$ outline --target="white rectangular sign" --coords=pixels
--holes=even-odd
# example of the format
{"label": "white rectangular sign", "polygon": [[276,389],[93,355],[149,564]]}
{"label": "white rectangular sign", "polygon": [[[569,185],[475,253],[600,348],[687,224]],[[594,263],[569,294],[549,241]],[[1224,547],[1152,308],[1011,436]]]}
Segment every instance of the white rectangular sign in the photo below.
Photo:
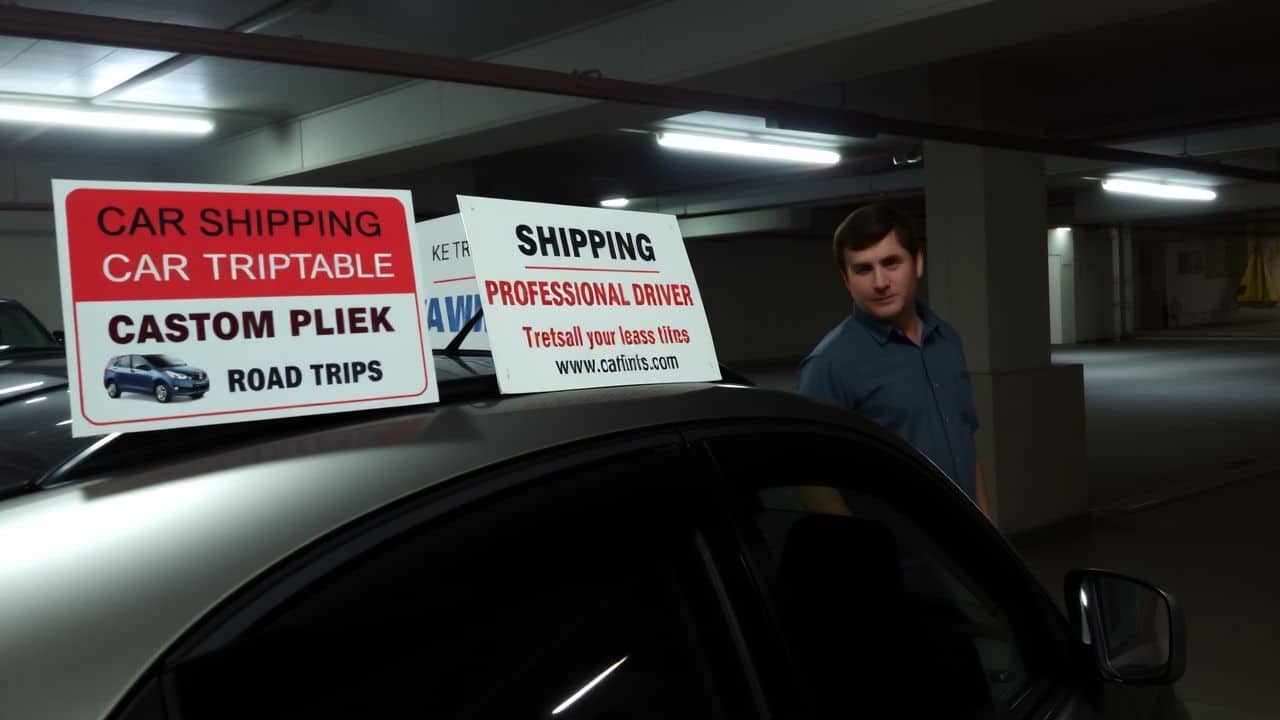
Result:
{"label": "white rectangular sign", "polygon": [[63,310],[71,325],[66,341],[74,436],[170,428],[438,401],[418,277],[411,197],[406,191],[69,181],[53,180]]}
{"label": "white rectangular sign", "polygon": [[722,376],[702,302],[675,217],[669,215],[458,196],[459,203],[482,300],[500,387],[505,394],[602,386],[716,380]]}
{"label": "white rectangular sign", "polygon": [[[427,290],[426,307],[427,322],[433,348],[440,349],[447,347],[482,305],[469,246],[460,214],[455,214],[417,223],[415,231],[420,253],[423,257],[424,286]],[[482,316],[464,338],[459,350],[490,350],[487,326]]]}

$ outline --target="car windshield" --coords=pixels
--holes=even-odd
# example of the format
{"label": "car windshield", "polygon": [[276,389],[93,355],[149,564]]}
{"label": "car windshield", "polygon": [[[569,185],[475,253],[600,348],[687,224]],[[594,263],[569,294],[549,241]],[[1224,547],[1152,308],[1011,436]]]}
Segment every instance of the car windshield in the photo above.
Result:
{"label": "car windshield", "polygon": [[173,356],[158,354],[154,355],[143,355],[145,360],[154,367],[159,368],[173,367],[182,366],[186,364],[183,360]]}
{"label": "car windshield", "polygon": [[38,347],[53,346],[57,344],[51,335],[36,318],[22,307],[14,303],[6,302],[0,304],[0,350],[12,347]]}

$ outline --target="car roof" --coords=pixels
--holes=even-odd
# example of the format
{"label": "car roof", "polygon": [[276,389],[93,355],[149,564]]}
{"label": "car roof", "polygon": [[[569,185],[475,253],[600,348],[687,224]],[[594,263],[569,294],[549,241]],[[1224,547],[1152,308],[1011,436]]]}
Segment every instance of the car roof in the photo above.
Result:
{"label": "car roof", "polygon": [[[171,456],[200,451],[207,447],[296,433],[351,422],[351,415],[330,415],[140,433],[109,434],[104,436],[72,437],[65,351],[61,348],[32,350],[0,356],[0,499],[104,472],[114,466],[130,467],[146,460],[155,444],[167,446]],[[496,395],[498,391],[491,357],[486,354],[454,357],[436,356],[437,379],[441,387],[442,399]],[[129,356],[125,353],[109,361]]]}
{"label": "car roof", "polygon": [[[842,411],[790,393],[723,383],[645,385],[501,397],[491,392],[469,396],[456,390],[458,381],[494,382],[487,357],[437,363],[443,402],[394,413],[352,413],[328,417],[333,423],[231,445],[206,445],[203,452],[153,463],[140,471],[107,465],[100,476],[0,502],[0,587],[7,589],[0,610],[0,692],[6,712],[18,717],[92,717],[112,707],[147,667],[191,625],[246,582],[321,537],[373,511],[446,480],[507,460],[580,440],[704,420],[786,418],[841,424],[894,441],[885,432]],[[151,442],[150,454],[163,456],[164,442]],[[143,443],[160,433],[133,433]]]}

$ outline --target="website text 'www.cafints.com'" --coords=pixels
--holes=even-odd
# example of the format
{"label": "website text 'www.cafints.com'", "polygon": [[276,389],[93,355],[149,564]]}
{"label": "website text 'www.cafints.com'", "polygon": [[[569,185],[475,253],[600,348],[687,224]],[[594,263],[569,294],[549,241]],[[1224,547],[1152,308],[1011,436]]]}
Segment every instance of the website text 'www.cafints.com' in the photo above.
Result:
{"label": "website text 'www.cafints.com'", "polygon": [[597,374],[663,370],[674,370],[679,368],[678,356],[619,355],[611,358],[574,360],[556,360],[555,364],[558,372],[562,375]]}

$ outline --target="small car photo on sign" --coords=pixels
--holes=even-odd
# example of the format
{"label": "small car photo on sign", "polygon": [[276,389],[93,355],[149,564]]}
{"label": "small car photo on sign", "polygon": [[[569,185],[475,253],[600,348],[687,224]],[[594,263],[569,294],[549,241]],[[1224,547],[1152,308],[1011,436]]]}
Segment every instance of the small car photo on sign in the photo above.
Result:
{"label": "small car photo on sign", "polygon": [[171,355],[159,354],[134,354],[111,357],[104,371],[103,385],[110,398],[120,398],[123,393],[135,393],[151,395],[159,403],[168,403],[176,396],[185,396],[194,400],[203,397],[210,387],[208,375],[204,370],[191,366],[181,359]]}

